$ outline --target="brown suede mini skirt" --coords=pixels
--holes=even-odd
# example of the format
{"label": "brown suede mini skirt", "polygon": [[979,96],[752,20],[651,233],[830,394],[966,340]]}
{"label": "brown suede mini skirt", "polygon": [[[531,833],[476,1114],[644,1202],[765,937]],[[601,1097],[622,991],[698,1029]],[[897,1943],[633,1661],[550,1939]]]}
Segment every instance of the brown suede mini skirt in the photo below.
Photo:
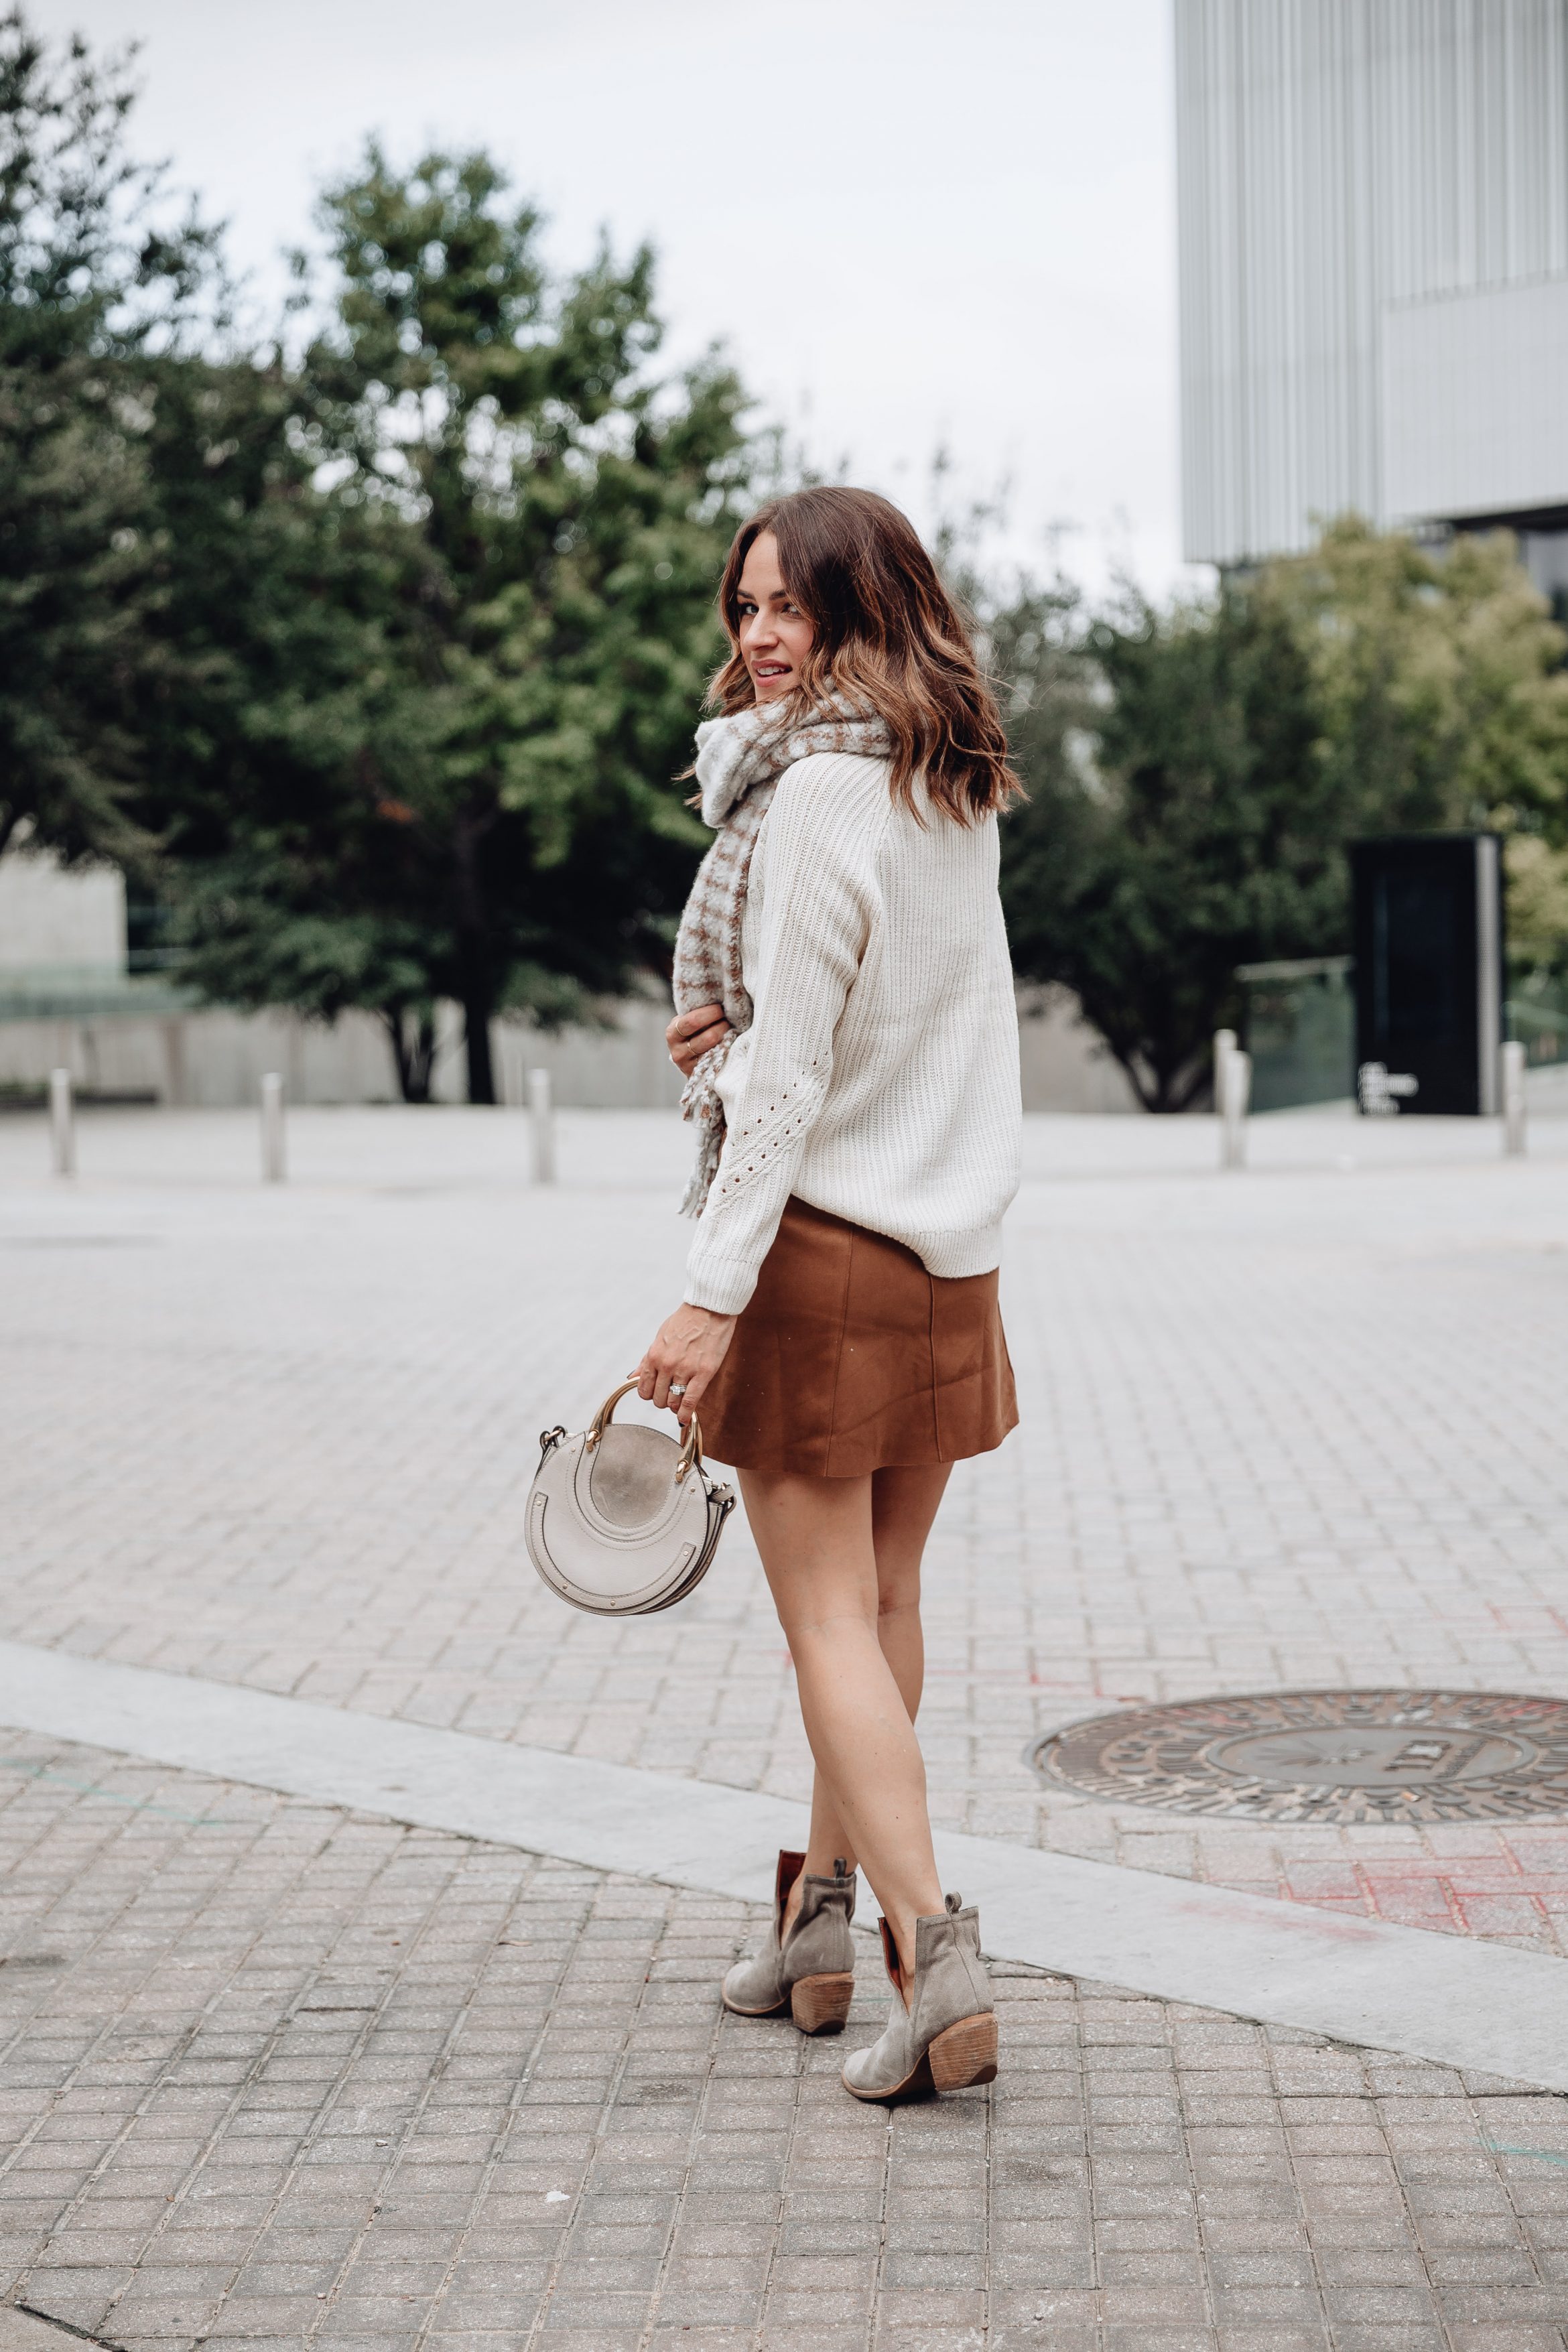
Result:
{"label": "brown suede mini skirt", "polygon": [[994,1449],[1018,1422],[1014,1381],[1001,1321],[996,1271],[959,1279],[934,1277],[908,1246],[791,1198],[724,1361],[698,1408],[704,1454],[736,1467],[828,1476],[862,1476],[882,1467],[916,1467],[952,1462]]}

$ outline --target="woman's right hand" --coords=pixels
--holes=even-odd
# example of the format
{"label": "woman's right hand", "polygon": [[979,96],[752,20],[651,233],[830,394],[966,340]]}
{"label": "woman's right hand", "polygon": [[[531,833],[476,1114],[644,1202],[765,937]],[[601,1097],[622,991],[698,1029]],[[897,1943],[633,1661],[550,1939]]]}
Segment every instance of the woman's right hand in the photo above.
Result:
{"label": "woman's right hand", "polygon": [[713,1003],[677,1015],[667,1027],[666,1035],[670,1059],[685,1077],[689,1077],[698,1061],[731,1034],[721,1005]]}
{"label": "woman's right hand", "polygon": [[640,1397],[677,1414],[683,1430],[689,1424],[692,1415],[729,1349],[738,1319],[686,1303],[666,1319],[637,1369]]}

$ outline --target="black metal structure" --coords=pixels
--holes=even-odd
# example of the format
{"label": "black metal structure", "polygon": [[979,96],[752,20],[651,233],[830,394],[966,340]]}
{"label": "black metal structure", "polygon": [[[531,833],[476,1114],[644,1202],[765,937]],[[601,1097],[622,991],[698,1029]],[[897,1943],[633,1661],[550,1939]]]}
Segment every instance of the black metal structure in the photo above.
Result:
{"label": "black metal structure", "polygon": [[1363,1113],[1493,1115],[1500,1109],[1500,1055],[1503,1013],[1503,929],[1500,840],[1493,833],[1392,836],[1352,845],[1358,1097]]}

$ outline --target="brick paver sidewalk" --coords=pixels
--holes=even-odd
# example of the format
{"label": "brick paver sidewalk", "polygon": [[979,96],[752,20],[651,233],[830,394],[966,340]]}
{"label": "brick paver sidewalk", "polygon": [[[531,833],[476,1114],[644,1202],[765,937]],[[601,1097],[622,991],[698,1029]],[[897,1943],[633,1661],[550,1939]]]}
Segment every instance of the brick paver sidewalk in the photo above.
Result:
{"label": "brick paver sidewalk", "polygon": [[1562,2101],[1045,1976],[998,1979],[1006,2066],[994,2089],[883,2111],[851,2102],[836,2079],[845,2047],[878,2032],[883,1998],[868,1937],[847,2037],[808,2042],[786,2024],[724,2018],[714,1985],[760,1917],[742,1907],[14,1736],[0,1743],[0,1889],[11,1951],[0,1973],[0,2235],[5,2290],[29,2308],[123,2347],[334,2347],[334,2352],[1284,2352],[1284,2347],[1558,2347],[1568,2322],[1568,2124]]}
{"label": "brick paver sidewalk", "polygon": [[[720,2020],[713,1986],[749,1924],[739,1908],[20,1741],[0,1770],[16,1863],[0,1930],[0,1996],[22,2023],[0,2078],[13,2127],[5,2251],[21,2299],[106,2339],[531,2346],[793,2346],[910,2347],[1194,2352],[1527,2352],[1568,2342],[1557,2221],[1568,2186],[1563,2104],[1037,1977],[1006,1980],[1009,2063],[994,2094],[868,2116],[836,2087],[839,2051]],[[1039,1122],[1008,1241],[1007,1311],[1026,1421],[998,1457],[958,1472],[932,1547],[924,1738],[940,1815],[972,1830],[1553,1949],[1568,1898],[1568,1828],[1330,1831],[1190,1821],[1041,1788],[1024,1758],[1039,1733],[1095,1707],[1257,1687],[1426,1681],[1561,1694],[1568,1685],[1568,1130],[1538,1126],[1525,1166],[1500,1165],[1485,1131],[1266,1123],[1255,1173],[1214,1178],[1203,1122]],[[684,1234],[669,1210],[685,1140],[658,1116],[563,1122],[562,1187],[531,1194],[517,1119],[393,1113],[296,1118],[288,1188],[254,1186],[252,1122],[216,1118],[86,1122],[78,1186],[41,1182],[36,1123],[0,1121],[1,1634],[795,1796],[807,1774],[786,1656],[742,1528],[692,1604],[616,1629],[562,1612],[521,1567],[516,1527],[539,1427],[591,1410],[678,1294]],[[879,2005],[868,1955],[861,2032]]]}
{"label": "brick paver sidewalk", "polygon": [[[1527,1163],[1503,1164],[1485,1122],[1257,1121],[1254,1173],[1215,1177],[1211,1122],[1080,1118],[1027,1122],[1028,1183],[1009,1222],[1005,1297],[1025,1425],[997,1457],[959,1468],[931,1547],[924,1738],[937,1813],[953,1826],[1556,1951],[1568,1897],[1568,1826],[1324,1829],[1194,1822],[1042,1789],[1024,1759],[1031,1738],[1096,1708],[1251,1688],[1431,1682],[1562,1694],[1568,1673],[1568,1119],[1537,1120]],[[9,1442],[0,1466],[6,1559],[0,1634],[797,1796],[809,1771],[785,1653],[742,1527],[699,1597],[669,1616],[615,1630],[563,1612],[520,1565],[517,1523],[540,1427],[591,1412],[678,1295],[686,1230],[670,1212],[688,1152],[684,1130],[666,1114],[567,1116],[558,1190],[528,1191],[524,1122],[507,1113],[296,1113],[289,1188],[256,1187],[254,1121],[238,1113],[88,1119],[76,1191],[38,1181],[46,1146],[37,1121],[0,1120],[0,1368]]]}

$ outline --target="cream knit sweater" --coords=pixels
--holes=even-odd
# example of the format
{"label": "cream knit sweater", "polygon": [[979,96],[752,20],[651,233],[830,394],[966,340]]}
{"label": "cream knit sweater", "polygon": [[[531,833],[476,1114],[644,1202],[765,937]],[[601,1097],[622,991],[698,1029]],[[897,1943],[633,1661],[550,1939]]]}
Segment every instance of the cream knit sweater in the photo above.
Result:
{"label": "cream knit sweater", "polygon": [[755,1004],[752,1026],[734,1040],[719,1082],[729,1132],[688,1261],[687,1301],[723,1315],[746,1306],[790,1195],[908,1244],[937,1276],[971,1276],[998,1265],[1002,1216],[1018,1187],[1021,1116],[1016,1017],[1012,971],[996,886],[999,847],[994,818],[971,828],[927,807],[924,824],[891,798],[886,761],[833,753],[810,756],[785,771],[761,828],[752,863],[742,942],[744,983]]}

